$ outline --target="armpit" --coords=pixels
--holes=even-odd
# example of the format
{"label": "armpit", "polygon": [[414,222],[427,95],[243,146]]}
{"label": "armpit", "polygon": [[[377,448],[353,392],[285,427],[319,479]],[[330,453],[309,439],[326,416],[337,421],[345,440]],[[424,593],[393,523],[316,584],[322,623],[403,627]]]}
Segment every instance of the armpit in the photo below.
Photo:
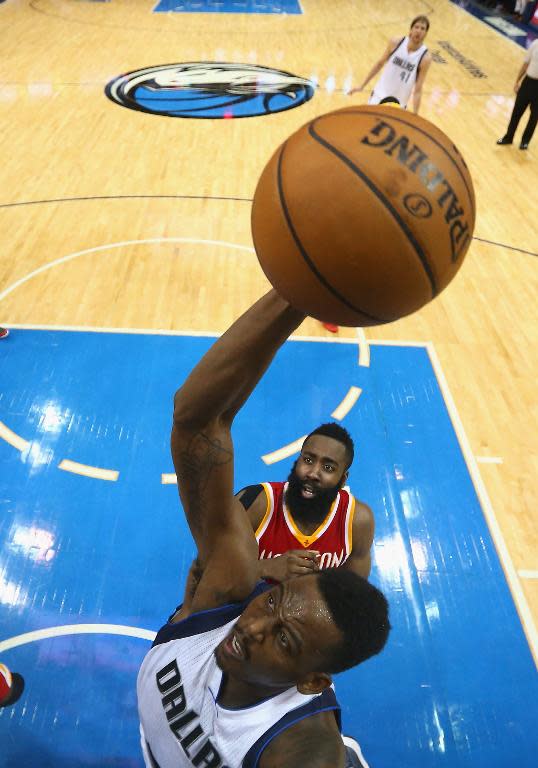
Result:
{"label": "armpit", "polygon": [[245,510],[248,510],[263,490],[263,486],[260,484],[245,487],[240,491],[236,495]]}

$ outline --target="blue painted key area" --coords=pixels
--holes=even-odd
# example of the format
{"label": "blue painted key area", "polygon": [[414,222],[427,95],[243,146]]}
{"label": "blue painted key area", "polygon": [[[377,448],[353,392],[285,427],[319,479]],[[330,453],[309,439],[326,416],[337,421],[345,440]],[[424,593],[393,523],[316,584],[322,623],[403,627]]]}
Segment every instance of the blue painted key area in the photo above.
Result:
{"label": "blue painted key area", "polygon": [[296,0],[276,0],[272,1],[258,0],[160,0],[153,12],[201,13],[229,13],[252,14],[302,14],[301,4]]}
{"label": "blue painted key area", "polygon": [[[162,483],[162,473],[173,473],[169,444],[173,393],[213,340],[199,337],[13,329],[0,348],[0,421],[8,431],[0,442],[0,660],[25,676],[26,691],[15,707],[0,710],[2,767],[141,766],[135,691],[137,669],[150,644],[147,632],[156,631],[181,599],[185,575],[195,550],[173,485]],[[236,486],[287,477],[294,458],[267,467],[260,457],[289,443],[327,420],[352,386],[361,387],[362,395],[342,423],[356,439],[356,458],[348,482],[356,496],[371,506],[377,519],[372,580],[384,589],[390,602],[393,631],[384,653],[336,679],[337,694],[343,708],[345,731],[358,738],[371,768],[530,768],[535,765],[538,681],[531,655],[426,349],[418,347],[372,345],[370,367],[358,367],[356,346],[349,344],[288,341],[236,421]],[[63,460],[120,473],[115,480],[98,479],[58,468]],[[21,634],[46,629],[45,635],[6,649],[5,645]],[[64,625],[102,625],[102,631],[65,634]]]}

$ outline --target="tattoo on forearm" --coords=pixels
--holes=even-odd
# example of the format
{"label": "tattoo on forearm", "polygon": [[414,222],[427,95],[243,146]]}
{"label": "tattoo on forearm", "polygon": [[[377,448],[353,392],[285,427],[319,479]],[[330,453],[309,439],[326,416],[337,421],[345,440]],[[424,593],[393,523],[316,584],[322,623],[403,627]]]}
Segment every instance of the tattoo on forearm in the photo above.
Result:
{"label": "tattoo on forearm", "polygon": [[200,529],[205,525],[204,512],[209,504],[215,504],[216,498],[208,498],[207,492],[210,479],[215,469],[233,462],[233,451],[225,447],[220,439],[213,439],[201,432],[195,434],[188,443],[180,451],[180,470],[177,475],[182,494],[187,502],[189,521],[190,525]]}

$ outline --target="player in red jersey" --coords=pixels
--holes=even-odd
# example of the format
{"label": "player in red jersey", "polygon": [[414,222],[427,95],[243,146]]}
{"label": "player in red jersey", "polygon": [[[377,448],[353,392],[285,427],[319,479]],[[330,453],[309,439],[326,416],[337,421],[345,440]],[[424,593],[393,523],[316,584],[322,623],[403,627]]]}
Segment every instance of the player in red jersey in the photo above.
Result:
{"label": "player in red jersey", "polygon": [[13,672],[4,664],[0,662],[0,708],[11,706],[19,700],[24,690],[24,679],[20,674]]}
{"label": "player in red jersey", "polygon": [[346,429],[335,423],[322,424],[305,439],[299,457],[292,468],[287,483],[264,483],[244,488],[237,496],[247,511],[259,545],[259,578],[280,581],[328,567],[344,567],[365,578],[369,575],[371,564],[370,550],[374,533],[374,520],[370,508],[365,504],[355,500],[352,494],[344,488],[354,454],[353,441]]}

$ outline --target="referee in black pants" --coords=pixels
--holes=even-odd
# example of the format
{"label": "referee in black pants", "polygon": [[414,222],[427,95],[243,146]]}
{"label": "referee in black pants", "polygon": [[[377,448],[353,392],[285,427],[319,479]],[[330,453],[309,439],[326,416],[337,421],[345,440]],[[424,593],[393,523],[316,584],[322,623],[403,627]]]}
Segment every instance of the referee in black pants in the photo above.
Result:
{"label": "referee in black pants", "polygon": [[512,144],[517,126],[527,107],[530,107],[530,116],[522,136],[520,146],[520,150],[527,150],[538,121],[538,40],[536,38],[528,49],[523,63],[517,76],[515,86],[516,98],[510,121],[505,135],[496,142],[500,145]]}

